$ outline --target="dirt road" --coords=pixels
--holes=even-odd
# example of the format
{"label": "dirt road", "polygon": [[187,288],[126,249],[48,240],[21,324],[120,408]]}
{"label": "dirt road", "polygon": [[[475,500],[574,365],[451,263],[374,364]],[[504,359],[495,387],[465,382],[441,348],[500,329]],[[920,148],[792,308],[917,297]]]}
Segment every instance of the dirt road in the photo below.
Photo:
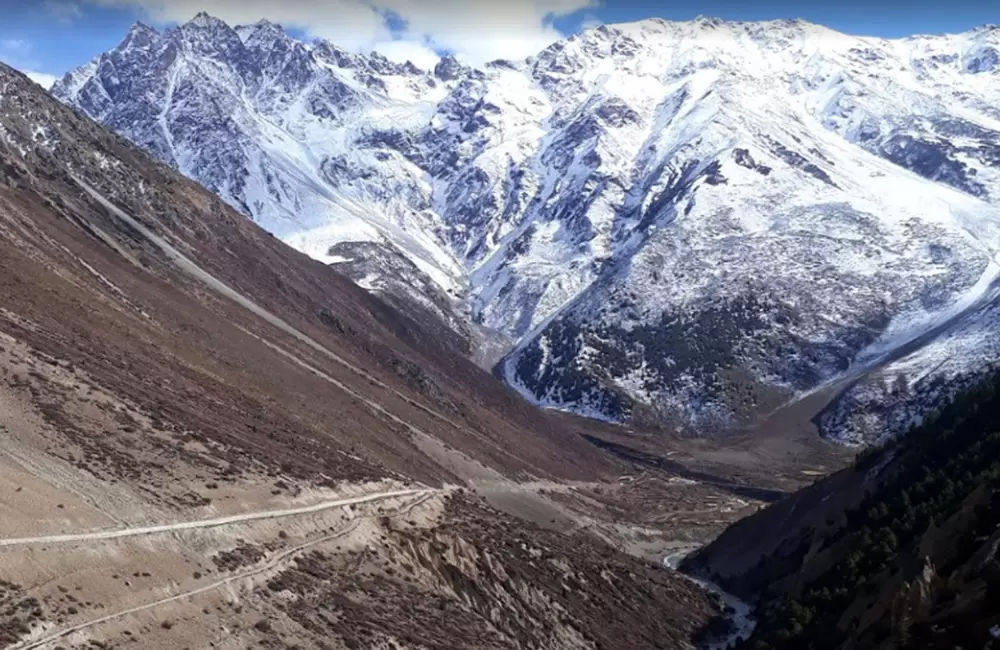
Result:
{"label": "dirt road", "polygon": [[[51,632],[40,638],[33,640],[26,640],[11,647],[10,650],[33,650],[54,643],[71,635],[101,624],[164,605],[212,591],[229,584],[240,582],[282,567],[303,552],[311,548],[343,537],[351,533],[359,524],[362,519],[355,519],[335,532],[282,551],[262,563],[220,580],[205,585],[154,601],[87,621],[66,628]],[[371,501],[380,498],[411,495],[417,497],[398,510],[397,514],[410,510],[432,496],[433,490],[414,490],[389,493],[359,498]],[[348,499],[338,503],[342,505],[366,502],[356,499]],[[292,514],[317,511],[315,506],[310,509],[300,509]]]}
{"label": "dirt road", "polygon": [[125,538],[175,532],[175,531],[208,528],[259,520],[281,518],[319,512],[335,508],[401,497],[431,494],[434,490],[426,489],[413,489],[379,493],[344,499],[323,502],[303,507],[275,510],[261,511],[210,519],[123,529],[32,537],[0,539],[0,547],[64,543]]}

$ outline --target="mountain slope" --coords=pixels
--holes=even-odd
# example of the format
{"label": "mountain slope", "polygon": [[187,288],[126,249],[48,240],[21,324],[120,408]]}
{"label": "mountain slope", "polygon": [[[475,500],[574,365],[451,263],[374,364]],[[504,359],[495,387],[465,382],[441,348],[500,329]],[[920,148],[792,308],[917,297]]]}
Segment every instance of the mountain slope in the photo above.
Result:
{"label": "mountain slope", "polygon": [[[268,22],[237,29],[205,16],[161,34],[138,25],[121,46],[67,76],[53,91],[58,97],[117,130],[212,189],[290,244],[322,261],[344,264],[354,278],[386,294],[378,276],[396,273],[335,253],[344,242],[374,242],[408,258],[437,288],[420,281],[413,300],[460,332],[462,317],[500,333],[514,344],[496,370],[531,401],[603,419],[641,421],[704,430],[743,425],[826,383],[858,372],[876,351],[898,347],[949,319],[958,307],[979,301],[995,274],[1000,238],[996,167],[1000,130],[997,52],[1000,30],[988,27],[961,35],[887,40],[851,37],[803,22],[731,23],[710,19],[681,24],[657,20],[596,28],[560,41],[525,62],[496,61],[477,71],[445,58],[433,73],[341,51],[327,43],[298,44]],[[842,440],[866,440],[862,426],[826,417],[826,434]],[[921,363],[907,381],[915,384],[940,378]],[[990,350],[971,347],[969,359],[995,358]]]}
{"label": "mountain slope", "polygon": [[729,589],[757,602],[757,628],[742,648],[911,648],[996,647],[1000,618],[1000,463],[997,459],[1000,436],[995,431],[998,380],[995,375],[968,390],[905,437],[862,456],[852,468],[822,480],[783,501],[736,524],[685,562],[688,569],[711,575]]}
{"label": "mountain slope", "polygon": [[[355,56],[327,43],[311,46],[296,41],[270,22],[234,29],[204,14],[165,36],[142,24],[134,25],[118,49],[67,76],[60,85],[59,96],[86,107],[85,112],[201,183],[279,237],[284,238],[315,257],[328,262],[342,259],[329,249],[342,241],[383,241],[400,248],[445,291],[455,292],[461,288],[461,270],[437,241],[434,215],[419,206],[423,183],[418,170],[399,156],[391,159],[374,144],[352,149],[354,139],[370,139],[376,144],[381,132],[424,122],[445,90],[436,78],[406,65],[395,65],[376,54],[369,57]],[[398,179],[373,178],[372,167],[390,165]],[[354,117],[363,108],[365,120]]]}
{"label": "mountain slope", "polygon": [[[191,374],[190,358],[153,350],[192,345],[220,390],[242,385],[247,395],[276,395],[301,424],[267,420],[282,410],[265,407],[258,396],[231,414],[220,411],[210,393],[192,396],[185,407],[189,417],[210,417],[238,442],[257,429],[287,432],[275,438],[277,446],[295,441],[299,463],[310,456],[300,451],[314,439],[341,449],[359,443],[366,431],[384,426],[383,418],[361,402],[357,423],[336,417],[343,404],[302,403],[293,391],[273,387],[304,381],[329,392],[331,381],[366,387],[362,395],[431,435],[463,436],[485,445],[509,424],[491,430],[491,408],[508,424],[525,417],[524,425],[555,433],[554,445],[540,456],[575,465],[573,449],[599,464],[590,468],[600,472],[601,458],[571,435],[532,419],[545,416],[524,406],[483,372],[444,349],[434,338],[332,270],[287,248],[195,185],[183,180],[93,125],[24,91],[6,71],[5,120],[3,127],[4,179],[11,188],[6,199],[11,252],[5,259],[12,288],[23,284],[19,263],[39,270],[38,291],[17,290],[7,303],[8,317],[31,339],[69,354],[78,330],[102,333],[108,340],[95,349],[93,362],[112,372],[116,357],[127,357],[128,347],[141,341],[146,362],[141,382],[121,385],[140,402],[157,402],[152,392],[177,383],[174,373]],[[383,439],[385,457],[364,461],[341,454],[347,466],[413,471],[413,448],[406,435]],[[250,378],[241,370],[223,370],[224,350],[254,350],[273,360],[262,365],[286,368],[296,379],[275,375]],[[81,299],[70,291],[79,285],[110,311],[85,310],[69,321],[59,319],[60,311],[77,312]],[[485,454],[501,453],[498,470],[518,472],[510,448],[530,449],[506,443]],[[330,382],[282,359],[281,350],[331,376]],[[157,315],[164,305],[184,305],[191,316]],[[78,254],[58,237],[85,244],[97,262]],[[275,351],[247,343],[257,337],[277,347]],[[400,452],[406,465],[389,459]],[[145,334],[125,338],[125,329]],[[165,390],[185,392],[183,385]],[[32,209],[41,212],[32,222]]]}
{"label": "mountain slope", "polygon": [[[415,322],[325,265],[292,250],[196,184],[58,102],[22,75],[0,64],[0,351],[0,610],[0,643],[13,649],[132,645],[175,648],[298,647],[499,648],[539,647],[692,648],[690,637],[717,607],[694,585],[623,552],[635,521],[622,516],[605,522],[577,488],[633,497],[629,484],[616,478],[631,469],[585,441],[569,418],[533,408]],[[713,487],[685,484],[681,513],[730,506],[734,500]],[[670,533],[643,527],[643,539]]]}

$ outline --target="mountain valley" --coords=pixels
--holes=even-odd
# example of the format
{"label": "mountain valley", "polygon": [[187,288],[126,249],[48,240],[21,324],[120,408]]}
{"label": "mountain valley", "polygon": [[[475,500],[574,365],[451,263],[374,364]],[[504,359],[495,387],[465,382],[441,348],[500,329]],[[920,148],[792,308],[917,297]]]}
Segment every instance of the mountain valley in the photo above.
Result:
{"label": "mountain valley", "polygon": [[8,648],[53,648],[176,647],[476,647],[685,647],[719,607],[693,584],[656,566],[665,549],[701,544],[762,502],[739,494],[742,477],[697,481],[625,462],[589,443],[579,432],[601,435],[602,424],[536,409],[451,348],[449,343],[328,267],[291,249],[200,187],[99,126],[75,114],[19,73],[0,65],[0,240],[4,301],[0,315],[0,433],[0,501],[4,514],[0,528],[0,638]]}
{"label": "mountain valley", "polygon": [[862,455],[851,466],[728,528],[721,536],[683,561],[686,570],[708,576],[757,606],[757,625],[736,648],[997,648],[1000,644],[1000,464],[997,460],[997,375],[993,375],[960,395],[931,418],[902,437]]}
{"label": "mountain valley", "polygon": [[445,55],[432,70],[291,35],[270,21],[234,27],[205,13],[172,28],[135,24],[120,45],[68,74],[49,92],[0,62],[0,647],[24,650],[316,648],[322,650],[614,650],[734,648],[738,650],[1000,648],[1000,471],[996,422],[1000,323],[1000,28],[890,40],[847,36],[807,22],[651,21],[588,28],[522,61],[498,60],[477,68]]}

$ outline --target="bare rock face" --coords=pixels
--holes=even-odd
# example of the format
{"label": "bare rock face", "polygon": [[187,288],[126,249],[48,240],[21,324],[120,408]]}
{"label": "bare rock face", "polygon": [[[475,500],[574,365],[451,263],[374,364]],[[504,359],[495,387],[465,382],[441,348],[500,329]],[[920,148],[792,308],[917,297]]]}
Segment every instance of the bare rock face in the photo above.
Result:
{"label": "bare rock face", "polygon": [[890,612],[892,632],[893,636],[897,642],[904,645],[910,641],[910,630],[915,623],[928,615],[933,605],[933,594],[941,585],[930,558],[925,558],[923,569],[919,575],[910,582],[904,583],[900,589],[892,595],[893,600]]}
{"label": "bare rock face", "polygon": [[[218,193],[223,199],[293,246],[326,263],[353,264],[352,277],[390,300],[434,317],[467,341],[468,324],[492,330],[510,343],[495,372],[535,403],[621,423],[640,417],[663,426],[709,430],[742,425],[832,380],[863,379],[820,422],[827,436],[848,444],[865,444],[923,415],[999,358],[986,332],[994,321],[987,308],[1000,245],[1000,136],[996,74],[997,31],[985,28],[958,35],[887,40],[849,37],[799,20],[758,23],[648,21],[599,27],[558,42],[524,62],[497,61],[477,70],[446,56],[432,71],[347,52],[327,42],[300,43],[269,22],[235,28],[204,17],[163,33],[137,25],[120,46],[66,76],[53,93]],[[337,254],[338,246],[384,246],[387,256],[370,249],[362,275],[357,256]],[[411,262],[409,289],[400,280],[399,255]],[[893,364],[889,371],[871,379],[871,370]],[[906,385],[906,397],[883,387]]]}

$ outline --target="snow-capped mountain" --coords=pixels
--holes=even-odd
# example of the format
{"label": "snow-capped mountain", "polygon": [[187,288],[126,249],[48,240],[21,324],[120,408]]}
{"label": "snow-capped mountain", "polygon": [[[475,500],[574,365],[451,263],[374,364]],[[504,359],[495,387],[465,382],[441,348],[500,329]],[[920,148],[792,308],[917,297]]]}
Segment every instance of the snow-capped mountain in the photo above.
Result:
{"label": "snow-capped mountain", "polygon": [[[1000,28],[986,27],[960,35],[889,40],[851,37],[802,21],[734,23],[707,18],[683,24],[657,20],[598,27],[554,44],[527,61],[497,61],[475,70],[447,57],[432,71],[344,51],[327,42],[300,43],[268,22],[233,28],[206,15],[162,33],[138,24],[117,48],[68,75],[53,89],[58,97],[118,131],[210,188],[281,238],[319,260],[340,265],[376,290],[414,283],[417,303],[448,322],[450,308],[516,342],[496,370],[533,401],[601,418],[727,426],[745,422],[896,348],[892,363],[914,382],[931,382],[940,371],[912,358],[944,339],[918,337],[929,332],[956,333],[956,318],[987,318],[980,306],[1000,266]],[[949,348],[950,377],[975,371],[997,356],[977,336]],[[357,264],[367,242],[388,248],[393,264]],[[827,417],[828,433],[849,439],[859,430],[850,418]]]}

